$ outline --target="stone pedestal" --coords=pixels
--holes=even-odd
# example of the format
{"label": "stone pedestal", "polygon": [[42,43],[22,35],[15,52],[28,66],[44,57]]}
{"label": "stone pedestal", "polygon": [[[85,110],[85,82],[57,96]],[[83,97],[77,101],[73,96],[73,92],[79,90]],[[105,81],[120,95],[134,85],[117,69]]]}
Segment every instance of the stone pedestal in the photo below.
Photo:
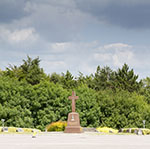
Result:
{"label": "stone pedestal", "polygon": [[75,112],[72,112],[68,114],[67,126],[66,127],[64,132],[67,133],[81,133],[82,131],[81,130],[80,123],[79,114]]}

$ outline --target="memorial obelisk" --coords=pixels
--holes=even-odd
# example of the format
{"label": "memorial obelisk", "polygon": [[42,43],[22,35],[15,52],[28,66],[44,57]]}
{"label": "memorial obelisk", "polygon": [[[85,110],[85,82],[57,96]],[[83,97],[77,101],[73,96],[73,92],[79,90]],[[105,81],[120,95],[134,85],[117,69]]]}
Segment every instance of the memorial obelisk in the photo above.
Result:
{"label": "memorial obelisk", "polygon": [[74,90],[72,93],[72,96],[69,96],[69,99],[72,100],[72,112],[68,114],[67,126],[66,127],[64,132],[67,133],[81,133],[81,128],[80,123],[79,114],[75,112],[75,107],[76,109],[75,104],[75,100],[79,99],[78,98],[78,96],[76,96]]}

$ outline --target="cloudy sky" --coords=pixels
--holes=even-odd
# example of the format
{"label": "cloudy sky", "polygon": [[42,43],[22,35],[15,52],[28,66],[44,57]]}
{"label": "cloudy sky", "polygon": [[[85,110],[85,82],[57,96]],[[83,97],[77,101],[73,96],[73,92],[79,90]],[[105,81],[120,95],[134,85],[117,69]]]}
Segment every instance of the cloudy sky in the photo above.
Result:
{"label": "cloudy sky", "polygon": [[26,59],[27,55],[33,58],[39,57],[41,60],[41,65],[47,74],[54,72],[60,73],[68,70],[73,74],[77,76],[79,71],[87,75],[95,72],[98,65],[102,66],[108,66],[115,70],[122,67],[125,62],[138,74],[140,78],[145,78],[146,76],[150,76],[150,11],[150,0],[0,0],[0,67],[3,71],[9,64],[18,65],[22,64],[22,60]]}

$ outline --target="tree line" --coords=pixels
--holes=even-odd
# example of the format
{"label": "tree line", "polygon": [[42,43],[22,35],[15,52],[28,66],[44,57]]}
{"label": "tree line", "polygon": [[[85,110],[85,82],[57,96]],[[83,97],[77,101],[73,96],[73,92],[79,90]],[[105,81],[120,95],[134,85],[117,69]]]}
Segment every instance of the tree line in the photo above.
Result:
{"label": "tree line", "polygon": [[66,122],[68,113],[71,112],[71,101],[67,99],[71,94],[73,89],[80,98],[76,101],[76,110],[80,115],[81,127],[92,127],[105,126],[119,129],[125,127],[143,127],[143,120],[146,120],[146,127],[150,129],[150,78],[148,77],[142,80],[138,80],[138,75],[135,74],[133,69],[130,69],[128,65],[124,64],[122,67],[115,71],[108,67],[109,66],[103,67],[98,66],[95,73],[90,75],[85,75],[79,71],[79,76],[75,77],[68,71],[60,74],[54,73],[47,75],[41,67],[40,69],[40,61],[39,57],[33,59],[27,55],[27,60],[23,60],[23,64],[16,66],[9,65],[4,71],[0,70],[0,119],[5,119],[5,125],[9,126],[38,128],[39,129],[44,130],[46,126],[52,122],[55,122],[61,120]]}

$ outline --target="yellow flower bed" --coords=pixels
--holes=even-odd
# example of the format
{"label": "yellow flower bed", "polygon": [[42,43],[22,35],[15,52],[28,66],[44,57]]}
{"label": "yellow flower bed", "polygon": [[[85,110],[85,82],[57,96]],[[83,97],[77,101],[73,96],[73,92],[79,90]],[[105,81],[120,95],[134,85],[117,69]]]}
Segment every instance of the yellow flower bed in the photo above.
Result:
{"label": "yellow flower bed", "polygon": [[30,133],[33,132],[33,129],[29,128],[22,128],[24,132]]}
{"label": "yellow flower bed", "polygon": [[142,129],[143,135],[150,135],[150,129]]}
{"label": "yellow flower bed", "polygon": [[[130,133],[135,133],[135,131],[138,132],[139,130],[139,128],[127,128],[123,128],[122,131],[122,133],[129,133],[129,130],[130,129],[131,129],[131,132]],[[142,128],[140,128],[142,132],[143,135],[150,135],[150,129]]]}
{"label": "yellow flower bed", "polygon": [[117,134],[118,132],[118,130],[112,128],[104,127],[100,127],[96,128],[97,131],[105,133],[112,133]]}
{"label": "yellow flower bed", "polygon": [[26,128],[22,128],[24,132],[30,133],[33,132],[40,132],[42,131],[38,129]]}
{"label": "yellow flower bed", "polygon": [[59,121],[58,122],[54,122],[47,126],[46,129],[48,131],[64,131],[65,127],[67,126],[67,122]]}
{"label": "yellow flower bed", "polygon": [[[17,129],[19,128],[15,127],[8,127],[8,132],[11,133],[29,133],[36,132],[40,132],[42,131],[38,129],[26,128],[20,128],[24,131],[20,132],[17,132]],[[4,127],[0,127],[0,132],[2,132],[2,128]]]}
{"label": "yellow flower bed", "polygon": [[8,127],[8,132],[16,132],[16,128],[14,127]]}

